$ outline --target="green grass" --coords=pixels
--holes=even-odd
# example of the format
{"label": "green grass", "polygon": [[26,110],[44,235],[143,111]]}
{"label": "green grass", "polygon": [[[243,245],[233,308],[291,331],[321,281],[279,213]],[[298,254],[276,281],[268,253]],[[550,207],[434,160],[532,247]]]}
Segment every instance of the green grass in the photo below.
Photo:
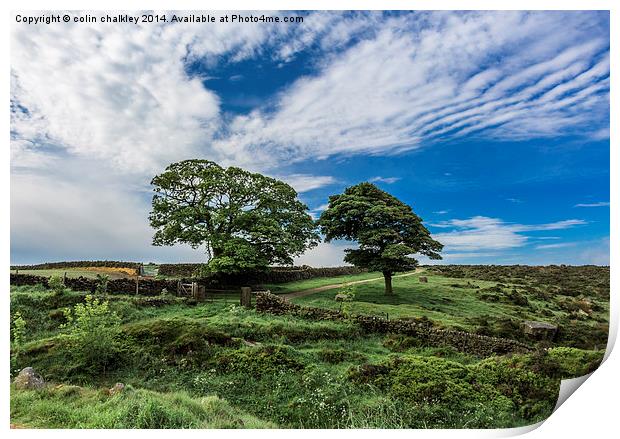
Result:
{"label": "green grass", "polygon": [[325,278],[317,278],[281,284],[268,284],[264,286],[267,289],[276,294],[285,294],[324,286],[351,282],[376,278],[382,278],[382,274],[378,272],[367,272],[354,275],[349,275]]}
{"label": "green grass", "polygon": [[[26,274],[45,277],[56,276],[63,276],[66,272],[67,278],[73,278],[82,277],[95,279],[98,274],[108,275],[112,279],[117,279],[131,277],[126,273],[109,269],[105,270],[98,270],[95,268],[91,270],[87,270],[79,268],[59,268],[57,269],[43,269],[23,270],[19,270],[19,274]],[[12,273],[15,273],[15,270],[11,270]]]}
{"label": "green grass", "polygon": [[[384,297],[382,281],[355,285],[355,301],[349,304],[353,312],[380,315],[387,312],[390,318],[426,317],[441,325],[514,338],[521,333],[518,323],[527,318],[559,322],[562,336],[549,349],[530,354],[480,359],[447,347],[427,347],[416,338],[395,334],[369,334],[350,321],[316,321],[293,316],[268,315],[237,306],[238,298],[195,304],[182,299],[109,296],[111,310],[120,316],[120,325],[114,329],[118,342],[113,363],[100,370],[85,364],[65,335],[62,310],[83,301],[86,293],[70,292],[58,296],[40,287],[11,287],[11,314],[19,311],[27,324],[23,343],[11,345],[11,373],[31,365],[51,384],[45,391],[11,391],[11,422],[31,427],[68,428],[221,428],[225,427],[338,428],[426,428],[513,427],[543,420],[553,408],[560,378],[582,375],[596,369],[604,351],[594,349],[601,332],[588,332],[607,322],[605,296],[589,296],[594,311],[579,321],[570,307],[583,298],[548,293],[546,287],[522,278],[512,278],[513,284],[498,285],[495,279],[451,278],[427,270],[428,284],[419,283],[418,275],[394,279],[395,297]],[[330,308],[341,306],[332,300],[338,289],[294,299],[295,303]],[[357,275],[280,285],[282,293],[360,278]],[[104,392],[118,381],[134,389],[112,397]],[[524,296],[528,305],[516,305]],[[372,272],[361,277],[375,277]]]}
{"label": "green grass", "polygon": [[[379,282],[353,285],[355,300],[347,305],[351,313],[383,316],[392,319],[425,317],[443,326],[452,327],[473,331],[478,328],[480,318],[489,320],[498,319],[540,320],[558,324],[570,314],[552,301],[544,301],[534,296],[526,294],[529,304],[525,306],[513,304],[508,295],[512,289],[522,286],[505,285],[497,301],[487,301],[483,299],[486,289],[496,287],[497,283],[492,281],[483,281],[471,278],[454,279],[426,272],[419,274],[428,277],[428,283],[420,283],[418,275],[392,279],[395,295],[387,296],[383,294],[383,284]],[[339,289],[335,289],[311,294],[307,296],[291,299],[292,302],[300,305],[339,309],[341,305],[333,300]],[[608,305],[601,301],[602,312],[595,317],[604,318]]]}
{"label": "green grass", "polygon": [[11,422],[21,427],[34,428],[119,428],[123,429],[174,428],[275,428],[274,424],[262,421],[235,408],[217,396],[191,397],[186,392],[162,393],[140,389],[126,388],[123,392],[111,396],[103,389],[96,389],[67,385],[49,386],[41,391],[11,389]]}

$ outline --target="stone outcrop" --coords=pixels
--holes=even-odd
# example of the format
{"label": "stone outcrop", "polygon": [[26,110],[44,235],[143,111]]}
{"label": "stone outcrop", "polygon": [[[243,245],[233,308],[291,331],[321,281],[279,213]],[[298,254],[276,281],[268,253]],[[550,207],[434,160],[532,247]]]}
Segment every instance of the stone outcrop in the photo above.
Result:
{"label": "stone outcrop", "polygon": [[27,367],[22,369],[14,380],[14,384],[16,389],[25,390],[29,390],[45,388],[46,384],[43,378],[31,367]]}
{"label": "stone outcrop", "polygon": [[544,322],[530,321],[525,321],[522,325],[524,333],[532,338],[539,340],[553,340],[559,328],[555,325]]}

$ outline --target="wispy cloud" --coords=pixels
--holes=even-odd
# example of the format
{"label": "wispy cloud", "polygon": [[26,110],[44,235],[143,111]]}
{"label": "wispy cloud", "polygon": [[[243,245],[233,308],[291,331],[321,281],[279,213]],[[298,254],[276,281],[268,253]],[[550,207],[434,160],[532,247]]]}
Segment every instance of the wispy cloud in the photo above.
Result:
{"label": "wispy cloud", "polygon": [[335,183],[336,179],[331,176],[319,176],[307,174],[290,174],[276,177],[286,182],[292,186],[297,192],[301,193],[305,192]]}
{"label": "wispy cloud", "polygon": [[401,179],[400,177],[385,177],[377,176],[370,179],[369,178],[369,182],[377,182],[389,184],[393,184]]}
{"label": "wispy cloud", "polygon": [[500,250],[521,247],[527,244],[529,237],[525,232],[560,230],[586,224],[583,220],[575,219],[565,220],[549,223],[531,225],[508,223],[500,219],[481,216],[477,216],[465,220],[454,219],[430,225],[439,228],[452,228],[452,231],[433,234],[434,238],[443,243],[448,251]]}
{"label": "wispy cloud", "polygon": [[449,210],[438,210],[440,211],[436,211],[432,212],[435,214],[442,215],[449,213]]}
{"label": "wispy cloud", "polygon": [[605,207],[610,205],[610,203],[601,201],[602,202],[588,203],[583,203],[577,204],[573,207]]}
{"label": "wispy cloud", "polygon": [[575,245],[575,243],[569,242],[565,243],[547,244],[545,244],[536,246],[535,248],[539,250],[553,249],[570,247]]}
{"label": "wispy cloud", "polygon": [[522,202],[524,201],[518,198],[507,198],[506,200],[513,203],[518,204],[524,203]]}

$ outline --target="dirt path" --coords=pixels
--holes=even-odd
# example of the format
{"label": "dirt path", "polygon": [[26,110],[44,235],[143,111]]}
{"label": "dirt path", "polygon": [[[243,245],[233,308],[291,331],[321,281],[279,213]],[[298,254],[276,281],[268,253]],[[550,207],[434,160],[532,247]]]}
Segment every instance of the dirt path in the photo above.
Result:
{"label": "dirt path", "polygon": [[[385,279],[382,277],[378,277],[374,278],[343,283],[327,285],[290,293],[284,294],[280,296],[288,300],[289,299],[303,297],[319,292],[332,289],[341,288],[347,285],[351,285],[371,282]],[[418,268],[412,272],[407,273],[393,276],[393,280],[395,278],[405,277],[417,274],[423,270],[420,268]]]}

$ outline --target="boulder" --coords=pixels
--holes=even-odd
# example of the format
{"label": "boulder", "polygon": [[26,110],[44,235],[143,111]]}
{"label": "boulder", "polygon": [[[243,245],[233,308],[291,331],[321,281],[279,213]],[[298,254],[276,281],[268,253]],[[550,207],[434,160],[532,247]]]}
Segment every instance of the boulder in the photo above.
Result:
{"label": "boulder", "polygon": [[419,282],[422,283],[428,283],[428,278],[424,276],[420,276],[422,277],[419,277]]}
{"label": "boulder", "polygon": [[533,338],[540,340],[552,340],[557,332],[558,326],[544,322],[532,321],[525,321],[523,324],[523,329],[524,333]]}
{"label": "boulder", "polygon": [[17,389],[40,389],[46,386],[44,379],[31,367],[27,367],[22,369],[14,380],[14,384]]}

